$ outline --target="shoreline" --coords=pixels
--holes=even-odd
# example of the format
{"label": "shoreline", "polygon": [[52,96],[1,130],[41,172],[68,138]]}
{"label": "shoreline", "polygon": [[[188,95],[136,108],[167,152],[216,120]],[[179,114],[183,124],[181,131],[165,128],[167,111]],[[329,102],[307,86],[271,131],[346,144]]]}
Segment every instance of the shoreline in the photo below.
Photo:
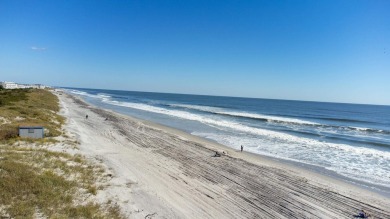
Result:
{"label": "shoreline", "polygon": [[[107,109],[101,108],[86,102],[88,104],[99,109],[104,110],[122,117],[138,121],[153,127],[158,128],[182,136],[184,136],[190,140],[203,143],[206,147],[210,145],[209,149],[219,151],[230,151],[229,156],[231,156],[249,161],[255,164],[264,165],[268,165],[274,167],[291,170],[296,174],[304,177],[308,175],[314,180],[320,177],[319,183],[323,183],[327,181],[338,184],[343,183],[349,186],[355,187],[363,192],[373,193],[372,196],[379,196],[390,200],[390,188],[372,184],[365,182],[352,179],[341,175],[331,170],[328,170],[322,167],[285,159],[273,157],[246,151],[245,150],[241,153],[239,149],[235,149],[231,147],[221,144],[216,141],[194,135],[185,131],[147,120],[126,115]],[[369,186],[375,186],[385,190],[384,191],[376,188],[372,188]],[[383,191],[385,195],[380,192]],[[326,182],[325,185],[329,186]]]}
{"label": "shoreline", "polygon": [[[360,201],[358,202],[374,203],[384,209],[383,207],[390,203],[386,197],[372,191],[348,183],[336,178],[318,173],[312,170],[296,165],[292,165],[287,161],[262,155],[246,152],[241,153],[236,150],[229,147],[207,139],[192,135],[186,132],[148,121],[132,117],[94,106],[77,97],[69,95],[81,101],[76,104],[84,104],[84,107],[103,117],[106,116],[113,116],[109,120],[115,119],[120,120],[124,120],[131,123],[137,123],[145,127],[158,130],[169,137],[174,136],[173,140],[178,139],[187,142],[195,143],[195,144],[208,150],[209,156],[215,151],[223,151],[228,154],[228,158],[238,162],[248,162],[248,164],[255,165],[254,168],[267,168],[272,169],[272,173],[279,171],[284,174],[289,174],[293,177],[298,177],[300,181],[309,181],[311,185],[318,186],[313,190],[317,192],[318,188],[344,195]],[[330,216],[322,212],[317,215],[322,215],[325,217]],[[125,136],[129,133],[121,133]],[[349,212],[352,214],[355,212]],[[277,171],[274,170],[276,167]]]}
{"label": "shoreline", "polygon": [[[235,152],[234,157],[237,158],[243,158],[247,159],[251,157],[250,161],[254,163],[263,165],[267,164],[271,166],[286,169],[293,171],[299,175],[301,171],[306,173],[301,175],[309,174],[313,176],[314,179],[318,177],[324,178],[319,181],[334,181],[356,187],[365,191],[375,193],[374,195],[378,195],[382,197],[390,200],[390,188],[353,179],[347,177],[330,170],[328,170],[322,167],[290,160],[268,156],[247,151],[240,152],[240,149],[235,149],[217,142],[218,141],[197,136],[182,130],[147,120],[119,113],[112,110],[99,107],[89,103],[82,99],[83,101],[92,106],[109,112],[125,118],[135,120],[156,128],[159,128],[178,135],[183,136],[191,140],[204,143],[205,146],[210,146],[211,150]],[[373,188],[369,186],[374,186],[379,188]],[[232,157],[232,152],[228,154]],[[386,193],[384,195],[380,192]]]}
{"label": "shoreline", "polygon": [[[281,163],[281,167],[288,168],[292,165],[296,167],[297,170],[305,171],[309,171],[311,173],[315,173],[321,176],[328,177],[332,180],[338,180],[342,182],[359,188],[376,194],[385,198],[390,199],[390,187],[385,186],[359,180],[347,177],[336,172],[332,170],[329,170],[323,167],[292,160],[269,156],[252,152],[245,151],[245,148],[243,152],[251,154],[254,156],[258,156],[259,159],[271,161],[275,162],[274,165],[277,165]],[[67,93],[80,99],[87,104],[92,106],[98,108],[114,113],[120,116],[124,116],[130,119],[136,120],[142,122],[151,126],[158,127],[169,130],[180,135],[188,135],[197,140],[198,141],[202,141],[210,143],[214,143],[220,147],[227,149],[236,150],[229,146],[220,143],[212,139],[209,139],[191,134],[191,133],[180,129],[144,119],[134,116],[116,111],[112,109],[107,109],[100,106],[95,105],[85,100],[80,96]]]}

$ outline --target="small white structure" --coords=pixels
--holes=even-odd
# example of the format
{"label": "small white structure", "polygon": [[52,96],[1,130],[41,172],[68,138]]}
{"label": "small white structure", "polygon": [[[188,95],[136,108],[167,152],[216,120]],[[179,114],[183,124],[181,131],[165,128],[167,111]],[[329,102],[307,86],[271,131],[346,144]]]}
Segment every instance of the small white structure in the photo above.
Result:
{"label": "small white structure", "polygon": [[44,127],[40,126],[20,126],[19,129],[19,135],[20,137],[29,138],[35,138],[35,139],[39,138],[43,138],[44,136]]}
{"label": "small white structure", "polygon": [[16,89],[18,88],[18,84],[17,84],[14,82],[7,82],[3,81],[5,82],[1,82],[2,87],[5,89]]}

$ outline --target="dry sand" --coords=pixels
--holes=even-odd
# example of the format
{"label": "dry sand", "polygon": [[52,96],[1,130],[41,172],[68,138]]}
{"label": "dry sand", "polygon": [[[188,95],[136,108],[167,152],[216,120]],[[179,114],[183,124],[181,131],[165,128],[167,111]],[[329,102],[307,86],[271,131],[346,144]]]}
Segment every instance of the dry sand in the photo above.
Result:
{"label": "dry sand", "polygon": [[[102,164],[109,168],[113,175],[108,187],[98,192],[97,198],[102,200],[113,198],[129,218],[352,218],[361,208],[371,214],[371,218],[390,218],[390,200],[381,196],[332,178],[327,177],[304,169],[248,153],[243,153],[174,129],[93,107],[77,98],[64,93],[59,96],[62,109],[61,112],[67,119],[66,129],[80,141],[80,152],[91,159],[99,160]],[[227,154],[220,157],[212,157],[216,150]],[[89,118],[84,117],[88,114]]]}

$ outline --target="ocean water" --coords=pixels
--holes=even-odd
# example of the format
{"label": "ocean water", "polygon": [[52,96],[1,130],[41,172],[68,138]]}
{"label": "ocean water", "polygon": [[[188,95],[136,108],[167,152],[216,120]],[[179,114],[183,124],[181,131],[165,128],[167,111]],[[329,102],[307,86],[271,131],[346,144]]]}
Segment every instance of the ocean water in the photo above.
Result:
{"label": "ocean water", "polygon": [[353,181],[363,182],[380,191],[390,189],[390,106],[366,105],[297,101],[264,99],[206,96],[124,91],[71,88],[66,88],[67,92],[78,95],[94,105],[183,130],[194,135],[209,139],[237,149],[242,145],[246,151],[318,167],[328,170]]}

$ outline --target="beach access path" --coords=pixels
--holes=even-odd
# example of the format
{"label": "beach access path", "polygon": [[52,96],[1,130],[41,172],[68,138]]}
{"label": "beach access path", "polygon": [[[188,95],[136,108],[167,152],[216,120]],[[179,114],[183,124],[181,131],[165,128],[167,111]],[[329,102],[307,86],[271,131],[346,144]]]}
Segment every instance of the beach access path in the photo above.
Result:
{"label": "beach access path", "polygon": [[[97,198],[103,200],[108,196],[112,198],[129,218],[352,218],[359,210],[363,209],[370,214],[372,218],[390,218],[390,203],[389,199],[335,179],[324,176],[293,166],[274,161],[274,160],[233,149],[164,126],[118,114],[89,105],[77,97],[71,96],[65,93],[58,94],[61,106],[61,114],[67,118],[66,130],[78,139],[80,152],[89,158],[97,160],[111,171],[112,177],[107,187],[97,192]],[[224,154],[220,157],[213,157],[216,151]]]}

